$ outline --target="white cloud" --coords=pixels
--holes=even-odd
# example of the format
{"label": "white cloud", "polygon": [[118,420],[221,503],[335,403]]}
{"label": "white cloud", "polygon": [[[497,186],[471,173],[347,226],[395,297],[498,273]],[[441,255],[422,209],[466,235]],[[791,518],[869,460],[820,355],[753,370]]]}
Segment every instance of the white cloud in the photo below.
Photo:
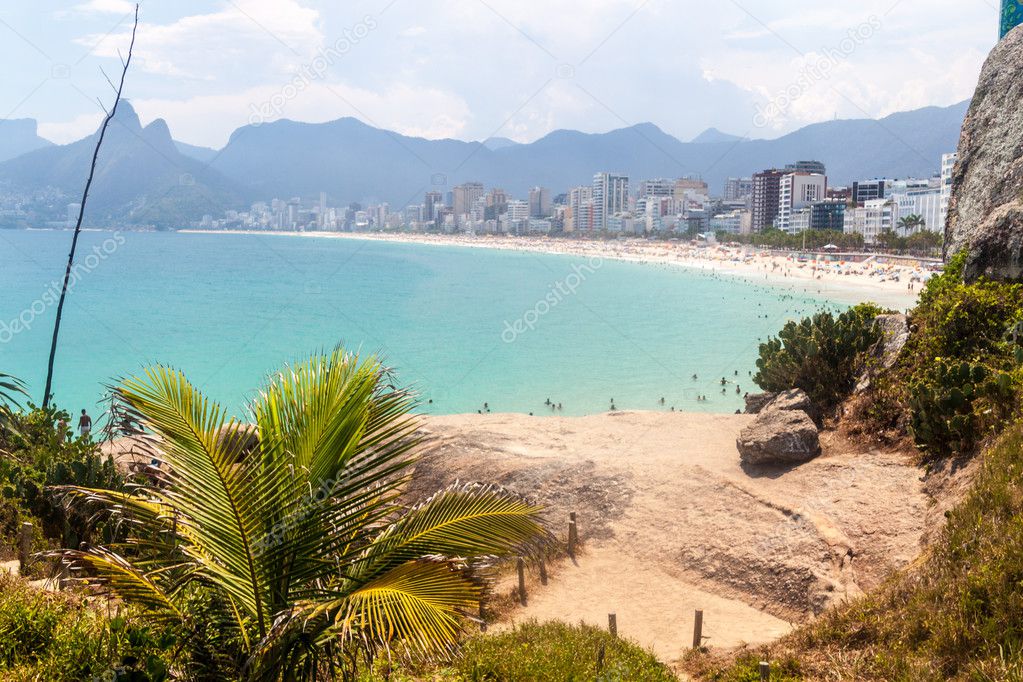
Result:
{"label": "white cloud", "polygon": [[[323,43],[323,34],[318,27],[319,13],[293,0],[236,0],[226,4],[217,12],[184,16],[173,23],[161,25],[142,22],[139,27],[135,51],[139,68],[152,74],[203,81],[213,81],[226,76],[245,82],[286,73],[310,58]],[[111,34],[89,35],[77,41],[101,57],[116,57],[125,51],[130,40],[130,29]]]}
{"label": "white cloud", "polygon": [[58,144],[65,144],[76,141],[97,131],[104,117],[101,112],[78,115],[68,121],[50,122],[40,122],[38,128],[40,136]]}
{"label": "white cloud", "polygon": [[134,11],[135,7],[134,3],[127,0],[89,0],[88,2],[77,5],[72,9],[75,11],[91,13],[126,14]]}
{"label": "white cloud", "polygon": [[272,114],[259,122],[268,122],[284,118],[306,122],[321,123],[348,116],[357,118],[370,125],[396,131],[403,134],[434,139],[465,136],[471,116],[468,104],[455,94],[430,87],[399,84],[370,90],[336,82],[312,82],[291,98],[281,99],[282,91],[278,86],[264,86],[229,94],[206,95],[182,100],[156,99],[135,99],[132,103],[146,124],[156,118],[165,118],[175,138],[190,143],[218,148],[223,146],[236,128],[253,123],[253,113],[265,109],[268,103],[273,103]]}

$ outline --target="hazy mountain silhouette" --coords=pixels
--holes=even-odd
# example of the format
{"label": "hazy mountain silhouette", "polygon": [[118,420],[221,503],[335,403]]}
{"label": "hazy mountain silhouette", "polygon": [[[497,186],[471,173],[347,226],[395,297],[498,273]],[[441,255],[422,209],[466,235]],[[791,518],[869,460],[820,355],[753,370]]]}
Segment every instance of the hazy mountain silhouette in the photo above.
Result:
{"label": "hazy mountain silhouette", "polygon": [[[880,120],[838,120],[815,124],[773,140],[742,138],[710,129],[686,144],[649,122],[598,134],[559,129],[527,145],[496,137],[481,143],[408,137],[348,118],[317,124],[284,120],[236,129],[225,148],[218,151],[173,141],[163,119],[142,128],[133,109],[125,101],[111,127],[101,157],[88,217],[96,221],[175,226],[209,213],[219,218],[225,210],[244,208],[253,201],[297,197],[315,199],[325,191],[331,204],[389,202],[393,209],[422,202],[425,191],[445,191],[462,182],[476,180],[523,198],[532,186],[543,185],[559,193],[577,185],[588,185],[599,170],[625,172],[633,179],[698,175],[709,183],[713,193],[721,193],[725,179],[809,158],[825,162],[833,186],[871,177],[927,177],[939,171],[941,154],[955,150],[967,103],[898,113]],[[94,141],[92,136],[69,145],[44,147],[0,163],[0,182],[23,188],[57,187],[74,199],[84,183]],[[20,124],[18,139],[32,141],[34,125]]]}
{"label": "hazy mountain silhouette", "polygon": [[38,136],[37,131],[37,122],[33,119],[0,119],[0,162],[7,160],[37,149],[52,146],[52,143]]}
{"label": "hazy mountain silhouette", "polygon": [[713,127],[704,131],[689,142],[695,144],[720,143],[733,143],[744,139],[742,137],[725,133]]}
{"label": "hazy mountain silhouette", "polygon": [[388,201],[394,206],[421,202],[423,192],[433,189],[444,191],[461,182],[475,180],[504,189],[520,197],[538,183],[560,193],[575,185],[589,184],[595,171],[623,171],[635,179],[700,175],[719,193],[727,176],[747,176],[759,170],[807,159],[822,160],[827,166],[832,184],[846,184],[862,178],[929,176],[939,171],[941,154],[955,150],[966,109],[966,102],[949,107],[932,107],[893,115],[880,120],[839,120],[815,124],[774,140],[750,140],[712,130],[685,144],[649,122],[596,135],[559,129],[532,143],[507,145],[407,137],[347,118],[317,125],[286,120],[238,129],[211,165],[246,189],[249,199],[292,196],[313,198],[324,190],[335,204],[347,201]]}
{"label": "hazy mountain silhouette", "polygon": [[[208,213],[219,216],[224,210],[241,206],[241,192],[233,188],[232,183],[202,163],[179,152],[164,121],[159,118],[143,128],[131,104],[123,101],[108,129],[99,157],[86,215],[87,224],[150,224],[162,227],[175,227]],[[0,180],[16,188],[54,188],[63,192],[70,203],[78,200],[84,186],[98,133],[70,144],[39,149],[0,164]]]}

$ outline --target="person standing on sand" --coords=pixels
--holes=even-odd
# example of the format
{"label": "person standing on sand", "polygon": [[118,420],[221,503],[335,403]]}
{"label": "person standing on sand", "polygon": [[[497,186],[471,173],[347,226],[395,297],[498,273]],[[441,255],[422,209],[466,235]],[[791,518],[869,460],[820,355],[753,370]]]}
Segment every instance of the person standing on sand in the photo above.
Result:
{"label": "person standing on sand", "polygon": [[82,438],[87,438],[91,430],[92,422],[91,418],[87,413],[85,409],[82,409],[78,424],[79,431]]}

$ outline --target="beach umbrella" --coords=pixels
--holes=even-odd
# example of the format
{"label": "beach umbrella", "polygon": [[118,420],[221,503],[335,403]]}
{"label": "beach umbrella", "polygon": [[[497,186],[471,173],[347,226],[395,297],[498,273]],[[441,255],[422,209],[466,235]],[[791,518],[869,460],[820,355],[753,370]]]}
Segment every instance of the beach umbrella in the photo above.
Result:
{"label": "beach umbrella", "polygon": [[829,244],[825,246],[824,245],[824,250],[829,251],[838,251],[839,247],[833,244]]}

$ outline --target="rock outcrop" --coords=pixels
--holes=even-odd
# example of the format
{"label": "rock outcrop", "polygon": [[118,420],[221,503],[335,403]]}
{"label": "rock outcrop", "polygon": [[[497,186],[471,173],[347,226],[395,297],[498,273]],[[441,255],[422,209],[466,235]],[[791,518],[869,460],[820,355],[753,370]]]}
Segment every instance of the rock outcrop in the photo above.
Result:
{"label": "rock outcrop", "polygon": [[968,255],[964,276],[968,281],[983,275],[1000,279],[1020,279],[1023,275],[1023,105],[1023,26],[1014,29],[993,49],[984,66],[961,133],[957,162],[953,172],[951,197],[945,235],[945,253],[946,259],[966,248]]}
{"label": "rock outcrop", "polygon": [[743,464],[750,465],[780,464],[785,465],[800,464],[816,457],[821,451],[817,426],[805,411],[797,410],[789,410],[768,407],[760,413],[752,423],[742,429],[736,443]]}
{"label": "rock outcrop", "polygon": [[889,369],[894,365],[910,336],[909,318],[903,314],[883,314],[874,319],[881,333],[881,337],[869,353],[868,360],[856,386],[856,392],[862,392],[868,389],[873,379],[879,372]]}

